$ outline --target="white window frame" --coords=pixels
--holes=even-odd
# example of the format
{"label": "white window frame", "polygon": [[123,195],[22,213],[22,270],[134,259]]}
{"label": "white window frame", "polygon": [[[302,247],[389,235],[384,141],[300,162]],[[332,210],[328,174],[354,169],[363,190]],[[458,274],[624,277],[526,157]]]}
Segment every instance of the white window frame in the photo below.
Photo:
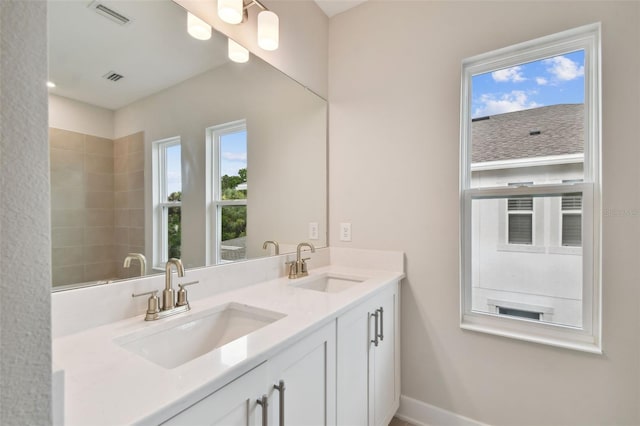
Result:
{"label": "white window frame", "polygon": [[[600,23],[595,23],[465,59],[462,63],[461,109],[460,220],[461,252],[461,291],[460,328],[593,353],[602,353],[601,316],[601,234],[600,133],[601,112]],[[575,51],[585,50],[585,118],[584,183],[537,185],[518,187],[471,187],[471,77],[477,75]],[[582,328],[571,327],[534,321],[528,321],[472,310],[472,200],[506,198],[519,195],[544,196],[557,196],[567,192],[581,192],[583,196],[583,233],[582,237],[583,271]]]}
{"label": "white window frame", "polygon": [[166,176],[167,172],[166,159],[166,150],[171,147],[181,144],[181,138],[178,136],[152,142],[152,169],[153,181],[152,185],[153,215],[152,224],[153,234],[152,238],[153,242],[153,268],[164,271],[164,265],[168,259],[168,231],[167,227],[168,213],[169,208],[174,207],[181,207],[181,202],[167,202],[168,191],[166,185]]}
{"label": "white window frame", "polygon": [[247,130],[246,121],[243,119],[227,123],[210,127],[206,129],[207,182],[206,189],[207,216],[206,231],[209,236],[206,243],[206,256],[210,264],[214,265],[227,262],[221,259],[221,254],[219,249],[221,242],[221,212],[223,207],[228,206],[248,206],[248,199],[236,200],[221,200],[221,163],[220,140],[223,136],[229,134]]}

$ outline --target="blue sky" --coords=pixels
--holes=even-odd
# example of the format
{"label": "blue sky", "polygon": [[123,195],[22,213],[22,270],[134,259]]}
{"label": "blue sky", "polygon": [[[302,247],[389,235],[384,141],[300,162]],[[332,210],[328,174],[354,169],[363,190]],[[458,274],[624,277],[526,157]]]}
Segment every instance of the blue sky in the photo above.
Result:
{"label": "blue sky", "polygon": [[224,135],[221,139],[221,176],[227,175],[232,176],[238,176],[238,170],[242,168],[247,168],[247,132],[245,131]]}
{"label": "blue sky", "polygon": [[[226,175],[233,176],[238,174],[238,170],[242,168],[247,168],[247,131],[232,133],[221,136],[221,176]],[[181,149],[180,145],[175,145],[168,148],[166,153],[167,157],[167,183],[168,195],[174,192],[181,191]]]}
{"label": "blue sky", "polygon": [[558,104],[572,103],[584,103],[584,50],[574,52],[513,67],[478,75],[472,77],[472,97],[471,114],[473,118]]}

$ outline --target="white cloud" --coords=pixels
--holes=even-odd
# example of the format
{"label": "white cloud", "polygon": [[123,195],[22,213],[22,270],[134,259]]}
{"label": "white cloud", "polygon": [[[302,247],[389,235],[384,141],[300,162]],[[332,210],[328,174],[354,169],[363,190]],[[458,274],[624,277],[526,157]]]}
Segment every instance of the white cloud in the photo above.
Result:
{"label": "white cloud", "polygon": [[246,161],[247,159],[247,154],[245,153],[231,152],[223,152],[222,154],[222,158],[227,160],[234,161]]}
{"label": "white cloud", "polygon": [[528,95],[523,91],[514,90],[508,93],[504,93],[499,96],[491,94],[485,94],[481,96],[479,101],[481,106],[475,109],[474,117],[488,116],[534,108],[542,106],[534,101],[528,99]]}
{"label": "white cloud", "polygon": [[542,61],[548,65],[547,71],[556,79],[562,81],[568,81],[584,76],[584,66],[579,66],[579,64],[564,56],[558,56]]}
{"label": "white cloud", "polygon": [[514,67],[508,68],[492,72],[492,77],[494,81],[499,82],[521,82],[527,80],[522,74],[521,69],[522,71],[522,66],[516,66]]}
{"label": "white cloud", "polygon": [[548,84],[548,80],[546,78],[542,77],[536,77],[536,83],[539,85],[543,86]]}

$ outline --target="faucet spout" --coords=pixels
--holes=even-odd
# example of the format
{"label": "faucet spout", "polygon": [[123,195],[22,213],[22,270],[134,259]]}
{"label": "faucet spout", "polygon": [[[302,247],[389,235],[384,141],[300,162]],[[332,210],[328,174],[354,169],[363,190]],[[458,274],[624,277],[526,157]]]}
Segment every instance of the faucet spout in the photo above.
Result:
{"label": "faucet spout", "polygon": [[297,254],[297,262],[299,262],[302,260],[301,257],[301,251],[302,247],[308,247],[312,253],[315,253],[315,248],[313,245],[313,244],[306,242],[302,242],[297,245],[296,256]]}
{"label": "faucet spout", "polygon": [[140,265],[140,276],[145,276],[146,274],[146,259],[144,255],[140,253],[128,253],[127,257],[124,260],[123,267],[125,268],[129,268],[132,260],[138,260],[138,261]]}
{"label": "faucet spout", "polygon": [[279,255],[279,244],[277,241],[269,240],[268,240],[263,243],[263,249],[266,250],[269,244],[275,245],[274,246],[275,250],[274,254],[277,255]]}
{"label": "faucet spout", "polygon": [[163,303],[162,310],[167,310],[175,308],[175,298],[174,291],[172,285],[172,266],[175,266],[175,268],[179,277],[184,277],[185,274],[183,265],[180,259],[172,258],[167,261],[165,271],[165,289],[163,292]]}

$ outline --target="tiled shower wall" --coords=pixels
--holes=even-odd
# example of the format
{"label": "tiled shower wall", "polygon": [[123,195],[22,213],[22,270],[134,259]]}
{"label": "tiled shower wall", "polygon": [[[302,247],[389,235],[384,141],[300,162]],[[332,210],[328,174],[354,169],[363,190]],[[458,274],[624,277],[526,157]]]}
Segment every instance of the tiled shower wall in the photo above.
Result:
{"label": "tiled shower wall", "polygon": [[[121,266],[125,255],[130,251],[144,252],[144,165],[142,132],[116,141],[60,129],[50,128],[51,205],[52,223],[52,278],[54,286],[128,277]],[[132,265],[132,273],[139,271],[137,263]]]}
{"label": "tiled shower wall", "polygon": [[144,254],[145,239],[144,230],[144,140],[142,131],[114,141],[114,191],[115,209],[114,213],[115,221],[115,257],[121,261],[116,265],[118,278],[126,278],[140,275],[140,266],[138,261],[132,261],[129,269],[125,269],[122,263],[127,254],[132,252]]}

